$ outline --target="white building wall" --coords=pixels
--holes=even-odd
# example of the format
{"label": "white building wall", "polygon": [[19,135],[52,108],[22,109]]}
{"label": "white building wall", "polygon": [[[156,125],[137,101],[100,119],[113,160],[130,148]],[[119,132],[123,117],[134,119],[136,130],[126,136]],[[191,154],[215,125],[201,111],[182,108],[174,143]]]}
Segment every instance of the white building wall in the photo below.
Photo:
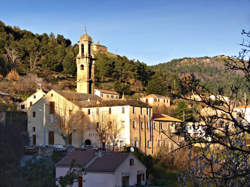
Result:
{"label": "white building wall", "polygon": [[[144,181],[142,181],[142,185],[144,185],[146,182],[146,168],[142,164],[133,154],[129,155],[127,159],[116,169],[115,174],[115,182],[117,186],[117,187],[121,187],[122,185],[122,176],[129,176],[129,185],[136,185],[137,183],[137,174],[144,174]],[[134,159],[134,165],[132,166],[130,166],[130,159]]]}
{"label": "white building wall", "polygon": [[[28,112],[28,109],[38,101],[44,96],[46,95],[45,92],[44,92],[40,89],[38,90],[33,94],[30,96],[24,101],[18,105],[18,110],[26,112],[27,110]],[[23,110],[22,107],[22,106],[24,106]]]}
{"label": "white building wall", "polygon": [[87,174],[83,176],[83,181],[84,179],[83,186],[86,187],[117,187],[115,183],[115,175],[112,173],[99,173],[87,172]]}
{"label": "white building wall", "polygon": [[[119,132],[118,139],[118,146],[122,146],[126,144],[130,144],[130,112],[129,107],[131,106],[113,106],[111,107],[100,107],[86,108],[82,108],[82,111],[89,116],[90,122],[89,127],[96,127],[97,123],[99,123],[99,126],[107,124],[108,121],[112,122],[113,126],[117,125],[117,132]],[[89,130],[85,132],[85,140],[90,139],[92,143],[98,145],[98,136],[96,132],[97,131]],[[111,113],[109,113],[109,108],[111,108]],[[123,107],[124,109],[124,113],[122,113]]]}

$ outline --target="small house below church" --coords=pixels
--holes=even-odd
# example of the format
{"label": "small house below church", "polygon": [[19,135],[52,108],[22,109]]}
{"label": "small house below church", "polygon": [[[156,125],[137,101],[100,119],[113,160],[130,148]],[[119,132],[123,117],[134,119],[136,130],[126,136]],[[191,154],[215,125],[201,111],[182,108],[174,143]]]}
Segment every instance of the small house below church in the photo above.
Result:
{"label": "small house below church", "polygon": [[86,150],[84,151],[80,150],[76,150],[66,156],[60,161],[56,165],[56,178],[59,179],[67,174],[71,165],[73,159],[77,166],[76,170],[79,170],[79,178],[74,181],[73,187],[116,187],[140,185],[145,185],[146,181],[146,167],[131,153],[109,152],[96,152],[93,150]]}

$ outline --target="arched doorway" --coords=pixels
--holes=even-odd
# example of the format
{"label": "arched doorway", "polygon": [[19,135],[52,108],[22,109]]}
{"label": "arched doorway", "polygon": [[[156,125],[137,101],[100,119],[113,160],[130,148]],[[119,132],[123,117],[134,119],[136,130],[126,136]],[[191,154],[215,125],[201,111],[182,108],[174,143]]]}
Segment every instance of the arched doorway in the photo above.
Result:
{"label": "arched doorway", "polygon": [[88,139],[85,140],[85,145],[91,145],[91,141]]}

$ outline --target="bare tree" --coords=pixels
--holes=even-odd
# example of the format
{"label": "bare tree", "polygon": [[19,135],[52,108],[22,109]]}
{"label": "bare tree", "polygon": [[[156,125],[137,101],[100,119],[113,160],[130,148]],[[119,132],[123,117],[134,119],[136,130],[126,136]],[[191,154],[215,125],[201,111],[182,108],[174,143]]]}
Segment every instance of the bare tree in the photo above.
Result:
{"label": "bare tree", "polygon": [[105,144],[112,145],[114,150],[114,148],[118,142],[120,137],[120,133],[122,129],[122,126],[117,119],[117,116],[113,114],[114,115],[108,114],[104,115],[102,112],[99,117],[99,122],[97,128],[96,126],[96,131],[100,142],[102,143],[104,142]]}
{"label": "bare tree", "polygon": [[19,59],[18,52],[14,47],[5,47],[5,50],[8,58],[10,62],[11,68],[15,68],[17,63],[18,57]]}
{"label": "bare tree", "polygon": [[[242,101],[243,95],[240,90],[240,85],[243,84],[250,91],[250,72],[249,51],[250,47],[249,43],[242,43],[243,50],[241,51],[238,59],[234,59],[225,64],[228,70],[241,72],[243,74],[246,81],[236,82],[231,85],[229,100],[221,96],[221,91],[219,88],[217,93],[213,93],[205,87],[201,86],[194,76],[190,77],[187,82],[185,78],[183,89],[191,90],[200,97],[200,101],[193,101],[203,106],[203,111],[199,112],[199,116],[204,125],[203,127],[207,135],[203,137],[192,137],[187,134],[186,135],[187,144],[185,145],[190,147],[189,159],[190,157],[189,168],[186,174],[195,181],[201,184],[203,183],[210,184],[217,186],[245,186],[250,185],[250,164],[249,156],[250,150],[247,144],[247,138],[249,138],[250,130],[250,123],[244,115],[244,110],[242,113],[236,112],[236,108],[240,103],[246,110],[247,104],[247,100]],[[198,154],[194,155],[192,147],[199,147],[200,150]],[[242,34],[248,38],[250,37],[250,33],[243,31]],[[216,99],[212,99],[206,95],[214,95]],[[184,174],[182,179],[186,179]],[[185,185],[187,183],[183,180]],[[182,98],[186,99],[183,95]]]}

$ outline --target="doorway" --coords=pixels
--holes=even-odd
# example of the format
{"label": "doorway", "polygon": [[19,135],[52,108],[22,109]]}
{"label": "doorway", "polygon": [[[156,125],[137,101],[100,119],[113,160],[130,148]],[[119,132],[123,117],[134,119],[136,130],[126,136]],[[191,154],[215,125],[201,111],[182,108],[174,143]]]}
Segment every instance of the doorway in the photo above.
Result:
{"label": "doorway", "polygon": [[85,145],[91,145],[91,141],[88,139],[85,140]]}
{"label": "doorway", "polygon": [[55,132],[51,131],[49,133],[49,145],[54,145],[54,133]]}

